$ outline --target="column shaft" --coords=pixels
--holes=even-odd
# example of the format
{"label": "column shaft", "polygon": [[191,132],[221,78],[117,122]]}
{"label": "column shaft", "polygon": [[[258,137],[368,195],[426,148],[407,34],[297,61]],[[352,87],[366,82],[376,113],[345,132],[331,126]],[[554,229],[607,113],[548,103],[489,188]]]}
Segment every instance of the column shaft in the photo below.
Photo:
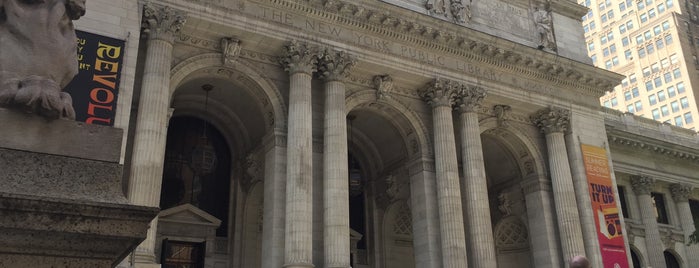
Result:
{"label": "column shaft", "polygon": [[467,257],[465,245],[465,238],[463,222],[463,213],[460,192],[457,160],[456,155],[454,131],[451,108],[450,106],[442,105],[436,105],[433,107],[435,158],[435,164],[437,187],[437,193],[439,210],[443,264],[446,268],[457,267],[467,267]]}
{"label": "column shaft", "polygon": [[571,173],[565,145],[564,136],[562,132],[549,132],[546,136],[549,163],[552,181],[557,219],[558,223],[564,260],[568,260],[574,256],[579,255],[584,255],[585,251],[583,243],[582,233],[577,206]]}
{"label": "column shaft", "polygon": [[324,194],[324,238],[325,268],[346,268],[350,266],[349,200],[347,136],[345,102],[345,88],[344,83],[337,81],[326,81],[324,144]]}
{"label": "column shaft", "polygon": [[287,154],[287,177],[286,198],[287,202],[286,215],[285,267],[313,267],[312,262],[312,135],[312,125],[311,116],[312,112],[311,85],[312,76],[308,73],[302,72],[295,72],[290,75],[290,85]]}
{"label": "column shaft", "polygon": [[416,267],[433,268],[441,268],[441,251],[439,243],[439,219],[434,172],[430,167],[430,161],[423,159],[419,159],[410,167],[410,197],[412,218],[413,236],[413,247]]}
{"label": "column shaft", "polygon": [[462,164],[464,176],[465,214],[468,236],[468,242],[470,246],[470,263],[472,267],[495,268],[497,265],[490,212],[487,183],[485,172],[484,161],[478,121],[478,115],[474,112],[462,112],[461,117]]}
{"label": "column shaft", "polygon": [[263,221],[262,243],[261,262],[263,267],[282,267],[284,255],[284,229],[285,205],[286,151],[284,141],[286,137],[280,133],[271,133],[267,138],[267,150],[265,156],[264,200],[263,204],[264,208]]}
{"label": "column shaft", "polygon": [[649,261],[648,266],[655,268],[665,268],[666,264],[664,258],[664,249],[659,231],[653,204],[652,199],[649,193],[645,193],[637,196],[640,208],[641,217],[645,230],[645,235],[646,253]]}
{"label": "column shaft", "polygon": [[[689,236],[693,234],[695,230],[694,220],[693,219],[690,206],[688,200],[684,200],[676,202],[677,207],[680,217],[682,229],[685,237],[685,241],[689,241]],[[686,246],[686,252],[685,256],[687,256],[687,267],[699,267],[699,245],[692,245],[690,246]]]}

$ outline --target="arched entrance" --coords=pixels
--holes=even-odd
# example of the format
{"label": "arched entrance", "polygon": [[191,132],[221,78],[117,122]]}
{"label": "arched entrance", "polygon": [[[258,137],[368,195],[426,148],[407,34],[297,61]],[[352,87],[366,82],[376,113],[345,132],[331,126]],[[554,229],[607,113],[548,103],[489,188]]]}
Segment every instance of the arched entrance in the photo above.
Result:
{"label": "arched entrance", "polygon": [[[163,181],[161,206],[166,210],[187,206],[175,215],[167,215],[188,226],[180,226],[178,236],[159,232],[159,241],[174,242],[198,243],[203,244],[206,266],[245,267],[260,267],[262,247],[262,212],[264,152],[260,149],[265,136],[279,124],[284,126],[284,119],[276,112],[283,109],[275,89],[246,66],[243,60],[234,68],[220,66],[220,54],[204,54],[188,59],[173,69],[173,88],[171,98],[172,118],[168,127],[168,143],[166,153],[173,161],[166,160]],[[214,166],[217,171],[214,175],[204,173],[191,161],[181,160],[186,158],[197,159],[206,165]],[[173,173],[167,169],[173,169],[188,176],[188,179],[180,180],[171,179]],[[213,88],[207,96],[204,87]],[[160,223],[168,224],[168,220],[161,217]],[[206,177],[215,175],[216,179]],[[187,216],[190,220],[182,221]],[[207,135],[201,133],[215,133]]]}
{"label": "arched entrance", "polygon": [[[351,226],[353,230],[363,229],[362,238],[357,245],[359,254],[353,257],[353,267],[416,267],[413,245],[413,219],[410,204],[410,176],[407,168],[411,159],[420,154],[421,150],[422,134],[418,134],[414,125],[405,111],[401,111],[399,103],[377,102],[373,99],[360,102],[358,98],[351,97],[348,101],[349,116],[348,125],[348,141],[351,195],[350,206],[350,222],[356,224],[356,218],[363,216],[364,226],[354,228],[358,225]],[[359,182],[352,181],[353,170],[358,168]],[[373,98],[375,93],[371,92]]]}

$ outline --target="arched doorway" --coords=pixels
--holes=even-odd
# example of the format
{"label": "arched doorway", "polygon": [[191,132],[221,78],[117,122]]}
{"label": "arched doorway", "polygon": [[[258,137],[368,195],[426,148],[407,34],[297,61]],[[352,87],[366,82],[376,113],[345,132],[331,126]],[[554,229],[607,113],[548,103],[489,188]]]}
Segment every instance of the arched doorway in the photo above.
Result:
{"label": "arched doorway", "polygon": [[[360,213],[365,217],[362,238],[357,245],[360,253],[364,253],[362,247],[366,246],[366,261],[362,260],[363,254],[358,255],[359,260],[352,267],[416,267],[413,246],[412,214],[410,208],[410,179],[407,167],[412,157],[419,153],[418,135],[406,115],[387,103],[366,102],[355,106],[349,105],[350,109],[348,125],[349,132],[348,138],[350,181],[350,191],[354,198],[350,200],[350,223],[356,222],[355,218]],[[357,183],[352,180],[353,170],[359,167],[358,173],[361,178],[361,183]],[[361,197],[355,189],[356,185],[361,185]],[[411,139],[415,146],[409,146]],[[357,212],[363,206],[364,212]]]}
{"label": "arched doorway", "polygon": [[642,268],[641,259],[638,254],[636,249],[634,247],[630,247],[630,250],[632,262],[632,267],[635,268]]}
{"label": "arched doorway", "polygon": [[663,251],[666,265],[667,268],[681,268],[680,263],[673,253],[667,250]]}

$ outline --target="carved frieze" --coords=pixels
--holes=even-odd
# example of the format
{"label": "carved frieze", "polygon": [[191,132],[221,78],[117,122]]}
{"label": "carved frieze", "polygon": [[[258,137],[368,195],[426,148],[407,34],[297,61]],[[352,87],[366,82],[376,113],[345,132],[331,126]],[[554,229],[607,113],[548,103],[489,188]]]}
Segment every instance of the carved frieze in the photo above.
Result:
{"label": "carved frieze", "polygon": [[470,21],[472,16],[471,9],[471,4],[472,0],[427,0],[424,7],[428,10],[429,14],[435,17],[450,20],[458,24],[464,24]]}

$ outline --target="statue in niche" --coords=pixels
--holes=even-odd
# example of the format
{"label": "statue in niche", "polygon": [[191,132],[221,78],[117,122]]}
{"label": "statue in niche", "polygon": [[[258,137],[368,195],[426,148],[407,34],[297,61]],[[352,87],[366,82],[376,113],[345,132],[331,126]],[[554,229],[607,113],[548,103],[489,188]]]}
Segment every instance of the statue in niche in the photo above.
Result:
{"label": "statue in niche", "polygon": [[80,18],[85,12],[85,0],[0,0],[0,54],[0,106],[18,108],[50,118],[75,118],[71,96],[61,90],[78,74],[77,40],[72,21]]}
{"label": "statue in niche", "polygon": [[542,49],[547,48],[553,51],[557,51],[556,43],[553,31],[553,26],[551,13],[547,4],[542,3],[535,7],[533,13],[534,22],[535,22],[538,40],[538,49]]}
{"label": "statue in niche", "polygon": [[432,14],[446,14],[446,5],[445,0],[428,0],[426,4],[426,7],[428,11]]}
{"label": "statue in niche", "polygon": [[472,0],[469,0],[469,4],[465,5],[463,3],[464,0],[453,0],[450,5],[452,14],[456,23],[458,23],[462,24],[467,22],[471,20],[472,15],[471,10],[471,4]]}

